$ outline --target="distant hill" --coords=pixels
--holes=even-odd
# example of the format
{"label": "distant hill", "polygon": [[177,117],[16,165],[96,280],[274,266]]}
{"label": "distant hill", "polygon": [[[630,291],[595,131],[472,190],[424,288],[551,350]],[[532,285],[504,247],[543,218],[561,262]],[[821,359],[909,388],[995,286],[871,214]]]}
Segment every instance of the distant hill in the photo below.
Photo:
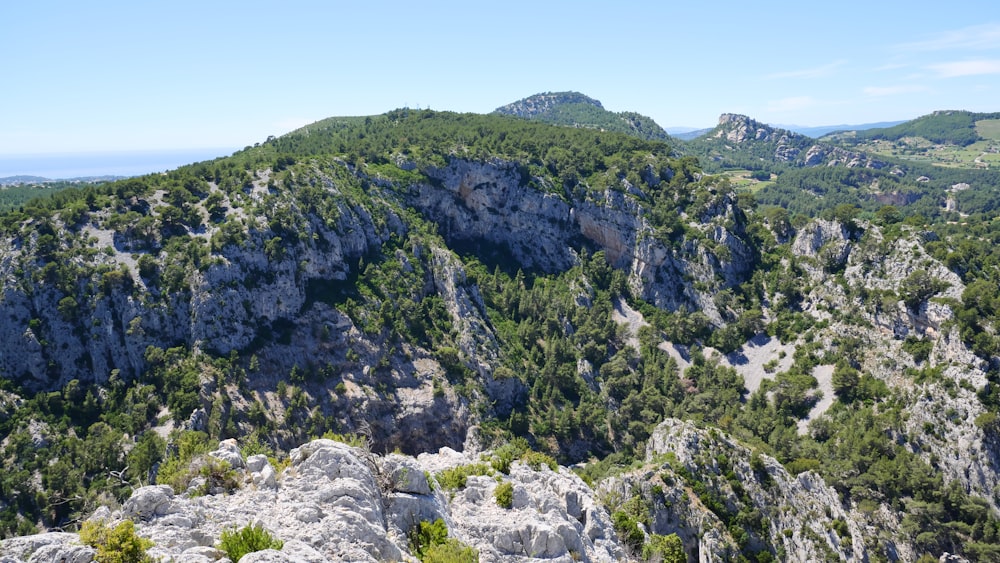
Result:
{"label": "distant hill", "polygon": [[820,138],[833,132],[846,131],[862,131],[879,128],[886,128],[905,123],[905,121],[888,121],[881,122],[851,125],[847,124],[818,126],[813,127],[793,125],[777,125],[780,127],[814,138]]}
{"label": "distant hill", "polygon": [[595,129],[612,132],[626,133],[647,140],[666,141],[670,139],[668,133],[651,118],[634,112],[612,112],[605,109],[600,101],[577,92],[548,92],[534,95],[496,109],[493,114],[508,115],[559,125]]}
{"label": "distant hill", "polygon": [[[882,122],[851,125],[847,124],[818,126],[811,126],[776,124],[769,125],[776,129],[782,129],[817,139],[831,133],[845,131],[860,131],[877,128],[885,128],[904,123],[903,121]],[[680,127],[672,128],[668,127],[666,131],[674,138],[684,141],[690,141],[709,133],[713,128],[696,129],[689,127]]]}
{"label": "distant hill", "polygon": [[743,115],[723,113],[717,126],[684,145],[683,152],[701,158],[703,166],[709,171],[738,168],[754,170],[771,168],[775,166],[828,166],[841,164],[852,167],[880,168],[886,165],[882,162],[873,160],[864,154],[823,143],[802,134],[768,125]]}
{"label": "distant hill", "polygon": [[977,129],[977,122],[1000,119],[1000,113],[975,113],[967,111],[944,110],[936,111],[931,114],[887,128],[875,128],[856,134],[857,141],[872,140],[887,140],[894,141],[907,137],[921,137],[938,144],[950,144],[962,146],[967,146],[984,138]]}
{"label": "distant hill", "polygon": [[701,129],[690,129],[683,132],[675,133],[669,133],[675,138],[684,141],[688,141],[693,140],[706,134],[712,131],[712,128],[705,128]]}
{"label": "distant hill", "polygon": [[119,176],[110,176],[54,180],[38,176],[24,175],[19,175],[0,178],[0,212],[16,209],[35,199],[48,197],[70,188],[79,188],[86,185],[93,185],[123,179]]}
{"label": "distant hill", "polygon": [[26,184],[35,183],[43,183],[52,181],[51,179],[38,176],[24,175],[18,175],[14,176],[4,177],[0,178],[0,186],[5,186]]}
{"label": "distant hill", "polygon": [[30,184],[42,184],[59,182],[76,183],[92,183],[116,181],[122,179],[127,178],[127,176],[110,175],[100,176],[93,176],[55,179],[38,176],[26,175],[18,175],[0,178],[0,186],[12,186]]}

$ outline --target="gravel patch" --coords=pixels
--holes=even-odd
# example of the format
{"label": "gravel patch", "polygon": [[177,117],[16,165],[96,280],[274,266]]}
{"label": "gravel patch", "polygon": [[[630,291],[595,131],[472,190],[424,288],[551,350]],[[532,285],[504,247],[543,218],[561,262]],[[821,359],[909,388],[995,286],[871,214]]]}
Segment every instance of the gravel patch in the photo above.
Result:
{"label": "gravel patch", "polygon": [[832,376],[835,366],[833,365],[820,365],[813,368],[812,374],[818,382],[818,388],[822,392],[822,396],[810,411],[807,417],[797,422],[799,435],[804,435],[807,431],[808,423],[825,413],[832,405],[836,397],[835,396],[832,384]]}

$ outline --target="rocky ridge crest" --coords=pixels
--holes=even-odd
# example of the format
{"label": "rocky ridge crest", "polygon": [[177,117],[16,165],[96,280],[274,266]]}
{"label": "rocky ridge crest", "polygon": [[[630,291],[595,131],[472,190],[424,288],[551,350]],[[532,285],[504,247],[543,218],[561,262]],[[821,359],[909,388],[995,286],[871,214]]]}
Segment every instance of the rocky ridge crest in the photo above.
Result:
{"label": "rocky ridge crest", "polygon": [[[772,458],[756,454],[719,431],[700,429],[688,422],[670,419],[659,425],[649,441],[644,468],[606,479],[593,490],[570,470],[514,462],[509,473],[468,477],[463,487],[445,490],[440,484],[442,471],[483,463],[484,456],[444,448],[435,454],[381,456],[331,440],[315,440],[291,451],[287,467],[278,471],[263,455],[243,458],[233,441],[224,442],[210,455],[233,464],[244,485],[229,495],[221,492],[197,496],[197,484],[180,496],[167,486],[139,487],[118,509],[100,508],[90,518],[114,524],[128,518],[136,522],[137,533],[154,541],[151,556],[177,561],[208,563],[225,560],[217,541],[223,531],[250,524],[260,525],[285,544],[280,551],[261,552],[242,561],[414,561],[408,534],[422,521],[444,520],[450,536],[478,550],[481,561],[639,561],[638,553],[623,542],[612,523],[613,512],[641,506],[641,534],[678,534],[690,559],[705,561],[725,560],[738,555],[743,547],[777,552],[780,559],[805,561],[833,557],[848,561],[867,561],[867,546],[876,541],[881,531],[840,505],[837,493],[811,471],[794,476]],[[8,539],[0,547],[0,560],[12,563],[39,561],[48,556],[81,563],[90,563],[94,549],[81,545],[75,533],[49,533]],[[494,494],[498,485],[508,483],[514,488],[510,509],[498,505]],[[746,537],[734,536],[729,522],[743,518],[754,532]],[[905,543],[893,547],[904,559],[911,550]]]}

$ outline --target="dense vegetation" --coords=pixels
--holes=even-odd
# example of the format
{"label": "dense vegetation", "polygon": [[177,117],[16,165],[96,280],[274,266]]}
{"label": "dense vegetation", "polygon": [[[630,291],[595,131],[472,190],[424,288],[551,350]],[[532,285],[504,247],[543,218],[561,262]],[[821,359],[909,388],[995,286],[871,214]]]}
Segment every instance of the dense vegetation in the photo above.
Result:
{"label": "dense vegetation", "polygon": [[[259,248],[271,264],[292,263],[295,279],[308,289],[308,305],[325,305],[351,321],[366,345],[335,347],[327,324],[300,328],[292,317],[263,321],[247,346],[227,350],[211,343],[165,342],[142,349],[138,374],[124,365],[51,389],[31,391],[20,373],[0,378],[0,434],[4,439],[0,489],[0,534],[25,533],[42,526],[69,526],[97,504],[124,498],[134,486],[147,483],[159,463],[159,481],[186,486],[185,464],[220,438],[237,437],[246,451],[275,453],[311,436],[354,430],[329,412],[348,409],[346,374],[361,371],[361,352],[371,347],[372,396],[392,402],[387,376],[405,356],[435,359],[444,371],[434,394],[453,392],[474,409],[487,443],[520,445],[507,457],[570,463],[592,461],[582,472],[590,480],[640,459],[654,426],[668,416],[718,428],[784,463],[790,471],[816,470],[849,502],[872,515],[882,504],[904,512],[902,531],[924,553],[956,552],[983,559],[997,557],[1000,524],[986,502],[947,482],[922,452],[925,442],[906,428],[907,397],[861,369],[863,352],[857,335],[822,333],[834,321],[865,327],[865,310],[901,301],[915,311],[943,290],[931,279],[908,277],[899,294],[845,286],[845,300],[859,310],[829,311],[826,321],[811,316],[802,304],[813,287],[805,268],[819,267],[839,286],[848,285],[836,259],[817,266],[791,253],[789,236],[815,216],[840,221],[859,250],[878,260],[890,243],[918,233],[927,252],[960,276],[966,287],[960,303],[953,303],[961,339],[985,359],[996,356],[1000,305],[991,291],[1000,278],[999,232],[994,227],[997,175],[930,169],[923,183],[915,166],[902,176],[883,170],[832,168],[808,169],[772,162],[756,166],[780,172],[774,185],[753,194],[738,194],[725,179],[703,175],[696,158],[674,156],[669,144],[591,129],[560,127],[497,115],[482,116],[403,109],[377,117],[328,119],[226,158],[178,169],[173,173],[67,190],[0,216],[0,229],[33,253],[21,261],[13,287],[59,304],[55,311],[33,310],[23,321],[52,367],[63,352],[47,348],[61,330],[83,341],[96,337],[99,314],[128,298],[175,312],[189,306],[200,277]],[[688,308],[658,309],[637,295],[626,276],[593,244],[581,243],[575,266],[559,271],[521,268],[503,248],[454,245],[433,223],[402,203],[412,190],[434,184],[433,173],[455,159],[516,161],[521,182],[563,201],[598,201],[606,192],[627,193],[666,250],[679,253],[700,248],[725,253],[698,225],[709,209],[735,207],[720,219],[733,232],[745,233],[753,262],[749,275],[714,296],[719,320]],[[468,286],[480,295],[499,350],[489,376],[513,391],[494,402],[461,342],[443,295],[434,285],[432,249],[454,248]],[[359,250],[345,279],[306,280],[303,247],[328,245],[342,218],[369,214],[378,244]],[[797,345],[792,364],[749,393],[740,374],[703,350],[707,346],[729,353],[761,332]],[[835,403],[805,434],[797,428],[818,400],[813,369],[834,364]],[[423,523],[412,540],[425,561],[439,549],[470,556],[438,523]],[[291,367],[269,358],[308,331],[322,344]],[[177,431],[166,442],[155,430],[171,419],[181,425],[199,408],[207,413],[203,432]],[[994,386],[976,390],[989,410],[980,425],[995,433],[1000,403]],[[637,309],[649,325],[631,335],[614,321],[613,311]],[[745,526],[750,516],[717,504],[706,491],[703,501],[731,526]],[[961,180],[976,187],[953,194],[964,217],[941,210],[944,189]],[[648,547],[668,559],[677,557],[676,540],[664,535]],[[661,345],[665,340],[687,348],[691,365],[684,369]],[[927,365],[907,376],[922,383],[947,384]],[[266,285],[276,274],[257,270],[239,283]],[[127,265],[112,266],[107,257],[120,254],[134,258],[137,279]],[[153,330],[140,318],[113,329],[121,332]],[[96,229],[114,232],[112,247],[96,246]],[[635,533],[627,512],[614,522],[625,536]],[[926,360],[925,345],[915,338],[906,350]],[[688,475],[693,491],[708,476]],[[761,163],[753,151],[740,158]]]}
{"label": "dense vegetation", "polygon": [[27,183],[0,187],[0,212],[17,209],[29,201],[56,194],[68,188],[76,188],[81,186],[81,182],[56,181],[41,183]]}

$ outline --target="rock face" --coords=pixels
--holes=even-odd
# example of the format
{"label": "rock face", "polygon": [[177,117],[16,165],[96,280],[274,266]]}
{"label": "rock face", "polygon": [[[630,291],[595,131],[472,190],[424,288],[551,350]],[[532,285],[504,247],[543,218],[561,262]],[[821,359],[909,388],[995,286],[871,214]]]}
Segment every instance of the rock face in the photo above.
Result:
{"label": "rock face", "polygon": [[[745,282],[752,268],[753,253],[744,231],[746,220],[731,194],[712,194],[691,218],[692,228],[702,229],[709,243],[689,241],[679,247],[669,246],[653,235],[654,230],[644,218],[638,201],[621,191],[610,189],[595,195],[571,199],[534,188],[516,163],[503,161],[477,162],[453,159],[448,167],[428,171],[434,185],[414,185],[408,192],[407,202],[437,224],[448,242],[454,246],[504,248],[521,266],[551,272],[566,270],[578,261],[577,250],[582,243],[604,252],[612,265],[627,271],[634,291],[656,306],[673,310],[685,305],[690,310],[703,310],[714,320],[719,320],[711,298],[717,291]],[[707,285],[709,289],[695,290],[694,281]]]}
{"label": "rock face", "polygon": [[[124,517],[135,520],[137,533],[155,542],[149,553],[155,557],[192,563],[216,561],[224,555],[217,548],[222,531],[255,523],[285,542],[281,550],[260,552],[241,561],[414,561],[407,534],[422,521],[444,520],[451,536],[479,550],[481,561],[618,561],[626,558],[605,510],[596,502],[592,490],[569,470],[534,469],[515,461],[509,475],[469,477],[466,485],[455,491],[445,491],[432,478],[438,472],[479,461],[449,449],[415,458],[395,454],[383,457],[330,440],[316,440],[291,451],[289,465],[271,485],[263,475],[274,468],[257,456],[241,461],[244,486],[234,493],[193,497],[175,495],[168,486],[148,486],[136,490],[118,512],[101,509],[92,517],[113,524]],[[6,561],[91,561],[93,549],[80,545],[77,534],[48,534],[6,540],[0,548],[0,558]],[[492,494],[500,482],[513,486],[513,504],[509,509],[498,506]],[[215,454],[230,456],[224,443]]]}
{"label": "rock face", "polygon": [[[329,226],[318,221],[307,224],[308,236],[282,254],[282,260],[264,251],[268,233],[251,228],[246,244],[225,246],[220,261],[191,273],[183,291],[168,292],[147,287],[137,271],[127,270],[129,278],[94,295],[90,303],[80,304],[81,313],[77,319],[60,312],[56,304],[67,295],[52,284],[37,284],[15,275],[16,270],[36,258],[25,253],[21,241],[0,240],[0,278],[3,282],[0,312],[11,321],[0,324],[0,372],[19,381],[29,389],[57,389],[70,380],[103,383],[114,368],[124,379],[135,377],[147,366],[143,354],[148,346],[168,347],[182,342],[191,347],[206,347],[224,354],[244,348],[259,335],[259,329],[299,314],[306,302],[310,280],[343,280],[351,270],[350,263],[379,245],[389,233],[376,228],[369,213],[361,207],[344,205],[338,224]],[[111,253],[95,256],[96,266],[117,269],[130,251],[120,246]]]}

